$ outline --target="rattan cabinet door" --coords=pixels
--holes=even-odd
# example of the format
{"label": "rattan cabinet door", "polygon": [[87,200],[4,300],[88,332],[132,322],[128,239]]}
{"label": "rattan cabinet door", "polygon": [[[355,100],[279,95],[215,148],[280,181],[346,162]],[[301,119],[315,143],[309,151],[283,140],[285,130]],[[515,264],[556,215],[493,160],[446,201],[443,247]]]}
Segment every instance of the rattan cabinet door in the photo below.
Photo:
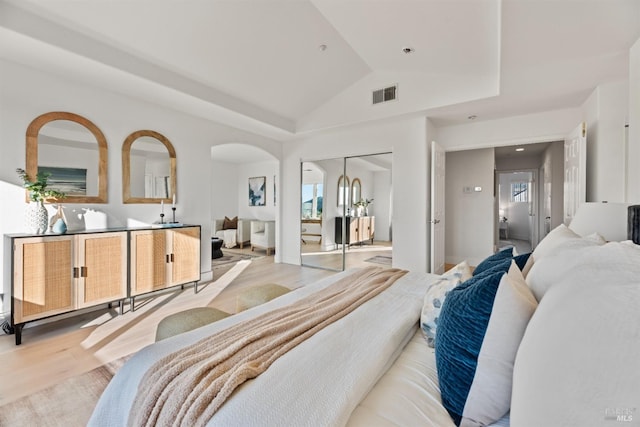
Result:
{"label": "rattan cabinet door", "polygon": [[142,230],[130,232],[131,250],[130,270],[131,292],[131,296],[166,288],[169,282],[168,269],[169,265],[168,236],[166,230]]}
{"label": "rattan cabinet door", "polygon": [[113,232],[111,233],[102,233],[78,235],[77,265],[80,266],[80,276],[78,284],[78,290],[77,307],[80,308],[127,298],[127,232]]}
{"label": "rattan cabinet door", "polygon": [[200,280],[200,227],[187,227],[168,231],[171,235],[171,240],[172,244],[171,251],[171,285],[177,285]]}
{"label": "rattan cabinet door", "polygon": [[22,323],[73,310],[75,305],[75,289],[73,277],[73,236],[62,236],[58,237],[35,237],[14,239],[14,285],[13,293],[14,301],[14,323]]}

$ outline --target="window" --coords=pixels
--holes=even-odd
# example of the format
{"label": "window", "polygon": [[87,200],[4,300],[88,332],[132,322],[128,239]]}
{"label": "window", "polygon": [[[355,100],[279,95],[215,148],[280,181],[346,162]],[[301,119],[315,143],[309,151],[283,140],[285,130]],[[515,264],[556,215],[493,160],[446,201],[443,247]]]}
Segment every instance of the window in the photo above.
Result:
{"label": "window", "polygon": [[314,183],[310,184],[302,184],[302,219],[317,219],[321,217],[323,204],[323,183]]}
{"label": "window", "polygon": [[511,202],[524,202],[529,203],[529,182],[511,182]]}

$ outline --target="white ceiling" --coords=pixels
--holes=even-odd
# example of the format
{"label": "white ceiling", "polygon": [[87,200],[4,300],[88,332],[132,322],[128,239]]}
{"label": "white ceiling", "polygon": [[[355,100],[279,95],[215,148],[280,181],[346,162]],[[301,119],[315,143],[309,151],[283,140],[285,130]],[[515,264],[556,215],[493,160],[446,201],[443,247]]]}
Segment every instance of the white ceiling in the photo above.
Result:
{"label": "white ceiling", "polygon": [[[419,113],[429,116],[439,125],[465,122],[470,114],[482,120],[580,105],[599,83],[625,79],[628,73],[628,49],[640,36],[640,0],[211,0],[0,0],[0,57],[14,61],[207,118],[276,139],[287,140],[305,132],[376,119]],[[398,102],[371,106],[371,90],[398,83]],[[402,53],[405,46],[414,49],[413,54]]]}

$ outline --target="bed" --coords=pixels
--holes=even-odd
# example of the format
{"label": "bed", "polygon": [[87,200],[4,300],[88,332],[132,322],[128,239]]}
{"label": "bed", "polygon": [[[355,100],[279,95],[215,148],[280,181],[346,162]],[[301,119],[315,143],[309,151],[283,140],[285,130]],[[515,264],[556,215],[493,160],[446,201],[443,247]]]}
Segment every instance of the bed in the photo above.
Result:
{"label": "bed", "polygon": [[[448,337],[443,323],[438,327],[435,348],[431,347],[424,331],[424,312],[430,292],[455,277],[459,285],[463,281],[454,274],[439,276],[409,271],[386,290],[346,316],[329,325],[276,360],[263,374],[240,385],[205,425],[272,426],[415,426],[494,425],[498,426],[583,425],[606,425],[611,420],[639,422],[640,414],[636,413],[640,396],[640,279],[640,248],[630,242],[606,242],[602,239],[578,236],[563,226],[553,231],[531,255],[516,262],[515,255],[498,253],[487,258],[485,268],[498,282],[491,304],[471,387],[465,394],[466,404],[456,417],[447,391],[460,385],[445,376],[446,369],[442,367],[447,339],[461,335],[459,327]],[[89,422],[91,426],[127,426],[140,382],[148,369],[163,357],[213,334],[309,296],[354,273],[348,270],[291,292],[265,304],[198,329],[156,343],[135,354],[115,376],[103,394]],[[503,285],[512,276],[536,298],[527,297],[529,311],[511,347],[508,369],[498,369],[507,380],[507,395],[492,418],[475,417],[479,401],[472,402],[474,394],[499,396],[501,392],[488,392],[483,382],[488,379],[489,390],[495,390],[500,381],[486,372],[487,362],[481,355],[490,345],[486,338],[495,333],[494,326],[499,323],[515,331],[517,321],[496,320],[500,298],[504,298]],[[496,262],[509,267],[504,273],[492,272]],[[455,297],[448,296],[442,308],[454,307]],[[453,295],[463,294],[465,286],[456,286]],[[508,341],[500,330],[498,342]],[[594,335],[602,345],[594,346]]]}

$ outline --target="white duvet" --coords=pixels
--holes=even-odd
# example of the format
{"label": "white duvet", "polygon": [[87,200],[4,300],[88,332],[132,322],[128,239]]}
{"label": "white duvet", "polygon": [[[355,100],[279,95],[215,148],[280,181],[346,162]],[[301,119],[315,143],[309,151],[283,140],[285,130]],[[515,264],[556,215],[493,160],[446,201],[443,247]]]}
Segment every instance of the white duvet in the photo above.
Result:
{"label": "white duvet", "polygon": [[[387,290],[350,314],[324,329],[276,361],[265,373],[241,386],[212,418],[208,425],[275,426],[340,426],[346,424],[352,412],[396,359],[416,330],[424,295],[431,282],[439,276],[409,272]],[[89,422],[91,426],[125,426],[141,378],[148,367],[161,357],[230,325],[274,308],[288,304],[319,289],[351,272],[347,271],[296,290],[263,305],[190,332],[157,343],[142,350],[129,360],[113,379],[103,394]]]}

